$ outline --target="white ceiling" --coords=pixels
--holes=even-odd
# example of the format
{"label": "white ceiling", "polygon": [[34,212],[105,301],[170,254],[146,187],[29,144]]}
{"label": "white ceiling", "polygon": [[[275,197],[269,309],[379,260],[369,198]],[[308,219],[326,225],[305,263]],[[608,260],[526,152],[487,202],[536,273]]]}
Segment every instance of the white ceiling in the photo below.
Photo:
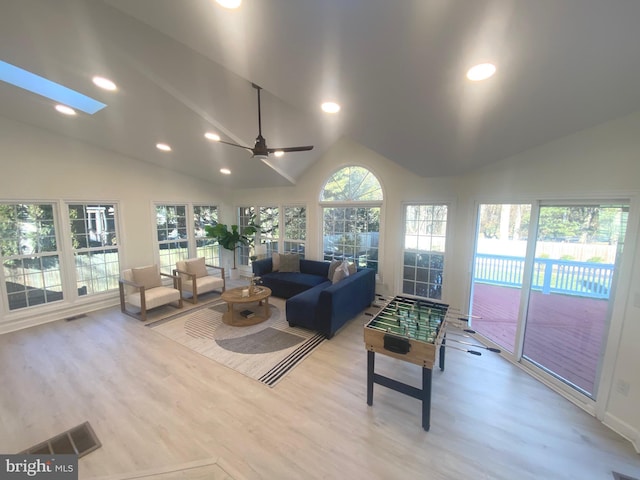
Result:
{"label": "white ceiling", "polygon": [[[211,0],[0,0],[0,58],[106,102],[109,107],[92,116],[64,117],[51,108],[51,102],[0,81],[0,114],[114,151],[211,181],[237,187],[290,185],[340,137],[345,135],[423,177],[457,175],[591,126],[640,109],[640,0],[244,0],[239,11],[224,10]],[[262,105],[263,134],[270,147],[315,144],[314,151],[269,158],[272,169],[243,150],[205,140],[204,131],[217,131],[225,140],[252,146],[257,134],[257,104],[252,82],[263,86]],[[492,79],[479,83],[468,82],[464,75],[469,66],[484,61],[494,62],[499,69]],[[110,77],[120,86],[117,94],[100,91],[89,82],[94,73]],[[333,117],[321,112],[318,105],[326,98],[340,101],[343,110]],[[170,154],[159,152],[154,145],[161,140],[174,148]],[[229,178],[218,173],[223,166],[234,172]]]}

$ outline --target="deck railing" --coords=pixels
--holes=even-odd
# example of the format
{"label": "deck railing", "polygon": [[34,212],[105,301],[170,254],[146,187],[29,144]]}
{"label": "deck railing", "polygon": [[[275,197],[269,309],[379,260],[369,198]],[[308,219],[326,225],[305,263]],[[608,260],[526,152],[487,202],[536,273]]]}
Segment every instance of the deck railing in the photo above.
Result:
{"label": "deck railing", "polygon": [[[614,265],[608,264],[539,258],[534,259],[532,289],[542,291],[542,293],[559,293],[594,298],[609,298],[614,269]],[[475,260],[474,281],[498,285],[522,287],[525,259],[521,257],[477,254]]]}

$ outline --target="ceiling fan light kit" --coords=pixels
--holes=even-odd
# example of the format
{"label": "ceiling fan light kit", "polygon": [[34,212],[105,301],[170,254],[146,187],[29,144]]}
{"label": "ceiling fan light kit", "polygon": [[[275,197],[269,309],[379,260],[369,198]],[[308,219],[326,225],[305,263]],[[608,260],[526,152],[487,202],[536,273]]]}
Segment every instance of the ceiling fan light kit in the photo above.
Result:
{"label": "ceiling fan light kit", "polygon": [[216,140],[220,143],[245,149],[251,152],[253,158],[267,159],[269,154],[273,152],[276,156],[280,156],[286,152],[295,152],[308,151],[313,149],[313,145],[303,146],[289,147],[269,148],[264,137],[262,136],[261,127],[261,102],[260,93],[262,89],[260,86],[252,83],[252,86],[257,90],[258,106],[258,134],[253,148],[221,140]]}

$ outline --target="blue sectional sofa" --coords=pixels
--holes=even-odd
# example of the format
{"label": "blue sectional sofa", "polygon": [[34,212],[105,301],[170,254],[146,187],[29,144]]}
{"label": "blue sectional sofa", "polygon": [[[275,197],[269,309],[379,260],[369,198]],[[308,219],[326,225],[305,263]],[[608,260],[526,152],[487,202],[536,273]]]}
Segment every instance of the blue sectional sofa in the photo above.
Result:
{"label": "blue sectional sofa", "polygon": [[253,261],[253,273],[261,278],[262,284],[270,288],[274,296],[286,299],[286,317],[289,325],[303,327],[318,331],[330,338],[349,320],[357,315],[374,301],[375,293],[375,272],[371,269],[364,268],[334,284],[328,279],[329,262],[300,259],[300,272],[273,272],[273,263],[271,258]]}

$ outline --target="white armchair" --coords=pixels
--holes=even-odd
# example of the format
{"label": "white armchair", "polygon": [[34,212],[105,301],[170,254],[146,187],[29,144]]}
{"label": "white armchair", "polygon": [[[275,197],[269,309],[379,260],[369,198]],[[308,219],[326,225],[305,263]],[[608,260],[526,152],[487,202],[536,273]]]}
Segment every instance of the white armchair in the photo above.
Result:
{"label": "white armchair", "polygon": [[[147,320],[147,311],[153,308],[167,304],[174,303],[177,308],[183,308],[181,285],[181,278],[160,272],[158,265],[149,266],[123,270],[119,282],[121,312],[143,321]],[[162,285],[162,276],[172,278],[173,282],[171,287]],[[127,303],[140,309],[139,316],[125,308]]]}
{"label": "white armchair", "polygon": [[[198,295],[217,290],[224,292],[226,287],[225,278],[225,268],[205,264],[205,257],[200,257],[176,262],[176,267],[173,271],[174,276],[179,276],[182,280],[182,290],[192,294],[191,301],[194,304],[198,302]],[[210,273],[208,269],[214,269],[219,275],[214,275]]]}

